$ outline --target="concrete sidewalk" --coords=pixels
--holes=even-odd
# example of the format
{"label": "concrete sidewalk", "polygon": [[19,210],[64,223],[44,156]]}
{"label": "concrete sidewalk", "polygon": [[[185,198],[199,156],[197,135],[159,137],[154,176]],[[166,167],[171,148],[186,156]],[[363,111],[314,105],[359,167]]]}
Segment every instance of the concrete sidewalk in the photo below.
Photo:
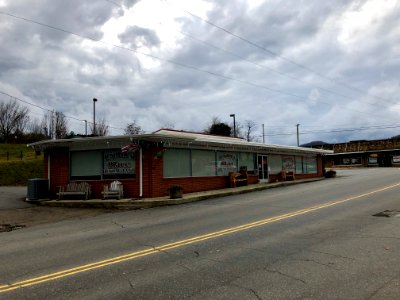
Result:
{"label": "concrete sidewalk", "polygon": [[241,194],[273,188],[305,183],[323,180],[324,178],[314,178],[312,179],[290,181],[271,183],[262,183],[234,188],[228,188],[216,190],[192,193],[184,194],[182,198],[174,199],[170,199],[168,197],[133,199],[123,199],[119,200],[109,199],[104,200],[100,199],[80,200],[56,200],[38,201],[38,204],[43,206],[62,207],[94,208],[125,209],[140,209],[171,205],[176,205],[193,202],[214,198]]}

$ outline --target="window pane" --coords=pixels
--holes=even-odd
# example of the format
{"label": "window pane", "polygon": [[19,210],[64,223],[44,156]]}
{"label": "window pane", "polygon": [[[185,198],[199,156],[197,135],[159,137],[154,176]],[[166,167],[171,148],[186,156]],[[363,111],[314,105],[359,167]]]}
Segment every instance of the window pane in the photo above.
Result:
{"label": "window pane", "polygon": [[215,151],[200,150],[192,150],[192,176],[216,176]]}
{"label": "window pane", "polygon": [[254,171],[254,164],[255,166],[254,159],[255,155],[252,153],[239,153],[239,171],[242,166],[243,166],[247,167],[247,171]]}
{"label": "window pane", "polygon": [[303,174],[303,164],[302,157],[300,156],[296,156],[296,174]]}
{"label": "window pane", "polygon": [[280,155],[271,155],[267,157],[269,158],[268,159],[270,170],[270,174],[277,174],[281,172],[282,170],[282,159]]}
{"label": "window pane", "polygon": [[85,177],[96,176],[100,177],[102,173],[102,151],[75,151],[70,153],[70,159],[71,177]]}
{"label": "window pane", "polygon": [[111,150],[104,150],[104,168],[103,173],[105,178],[115,178],[134,177],[135,173],[135,153],[131,151],[129,152],[122,153],[120,149],[115,149]]}
{"label": "window pane", "polygon": [[220,176],[226,176],[231,172],[237,172],[237,154],[233,152],[217,152],[217,175]]}
{"label": "window pane", "polygon": [[315,157],[305,157],[304,159],[305,173],[317,173],[317,162]]}
{"label": "window pane", "polygon": [[284,171],[288,171],[291,172],[295,170],[295,164],[294,157],[292,156],[283,156],[282,159],[282,168]]}
{"label": "window pane", "polygon": [[191,177],[190,170],[190,150],[184,149],[168,149],[164,152],[163,159],[163,169],[164,177]]}

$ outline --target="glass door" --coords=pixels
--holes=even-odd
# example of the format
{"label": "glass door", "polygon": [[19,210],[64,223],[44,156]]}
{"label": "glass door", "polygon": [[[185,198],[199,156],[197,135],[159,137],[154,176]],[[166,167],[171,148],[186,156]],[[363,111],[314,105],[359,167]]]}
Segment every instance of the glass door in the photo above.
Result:
{"label": "glass door", "polygon": [[268,160],[266,155],[258,155],[257,162],[258,168],[258,172],[260,181],[267,181],[268,179]]}

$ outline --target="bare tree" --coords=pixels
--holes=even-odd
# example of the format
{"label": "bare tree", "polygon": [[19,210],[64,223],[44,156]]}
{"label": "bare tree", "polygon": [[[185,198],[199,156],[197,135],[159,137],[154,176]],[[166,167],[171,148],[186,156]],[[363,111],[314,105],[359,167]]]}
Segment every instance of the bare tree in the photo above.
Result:
{"label": "bare tree", "polygon": [[29,120],[28,112],[29,112],[28,108],[19,105],[16,100],[12,100],[6,103],[0,103],[0,135],[4,140],[5,143],[7,143],[11,136],[17,133],[22,133],[24,130]]}
{"label": "bare tree", "polygon": [[127,124],[126,129],[125,127],[124,134],[127,135],[135,135],[139,134],[144,133],[140,125],[139,126],[135,120],[131,123]]}
{"label": "bare tree", "polygon": [[35,119],[31,120],[28,125],[28,132],[32,134],[42,134],[43,132],[42,127],[41,129],[41,124],[36,117]]}
{"label": "bare tree", "polygon": [[94,128],[93,124],[90,125],[90,129],[92,133],[92,135],[101,136],[105,136],[109,134],[109,125],[106,124],[106,121],[104,117],[97,122],[96,121],[96,126],[95,135],[94,132]]}
{"label": "bare tree", "polygon": [[62,112],[55,112],[54,115],[54,125],[55,137],[56,139],[60,139],[65,138],[68,132],[68,124],[67,120],[65,116]]}
{"label": "bare tree", "polygon": [[248,120],[246,120],[244,126],[245,128],[246,140],[250,142],[250,141],[254,141],[255,137],[253,136],[253,132],[254,132],[257,126],[257,125],[254,121]]}
{"label": "bare tree", "polygon": [[53,116],[52,118],[53,112],[49,112],[43,116],[40,126],[41,128],[41,132],[48,138],[52,138],[53,134]]}

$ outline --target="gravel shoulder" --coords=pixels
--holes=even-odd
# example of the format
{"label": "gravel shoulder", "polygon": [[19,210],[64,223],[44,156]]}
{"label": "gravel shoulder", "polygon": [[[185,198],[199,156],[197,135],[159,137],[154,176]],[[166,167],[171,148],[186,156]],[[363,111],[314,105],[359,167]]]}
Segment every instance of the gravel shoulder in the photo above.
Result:
{"label": "gravel shoulder", "polygon": [[91,208],[71,208],[51,207],[39,206],[25,201],[27,190],[27,186],[0,186],[0,232],[2,232],[25,227],[29,227],[41,224],[52,223],[72,219],[81,219],[95,216],[106,213],[112,213],[116,211],[111,210]]}

